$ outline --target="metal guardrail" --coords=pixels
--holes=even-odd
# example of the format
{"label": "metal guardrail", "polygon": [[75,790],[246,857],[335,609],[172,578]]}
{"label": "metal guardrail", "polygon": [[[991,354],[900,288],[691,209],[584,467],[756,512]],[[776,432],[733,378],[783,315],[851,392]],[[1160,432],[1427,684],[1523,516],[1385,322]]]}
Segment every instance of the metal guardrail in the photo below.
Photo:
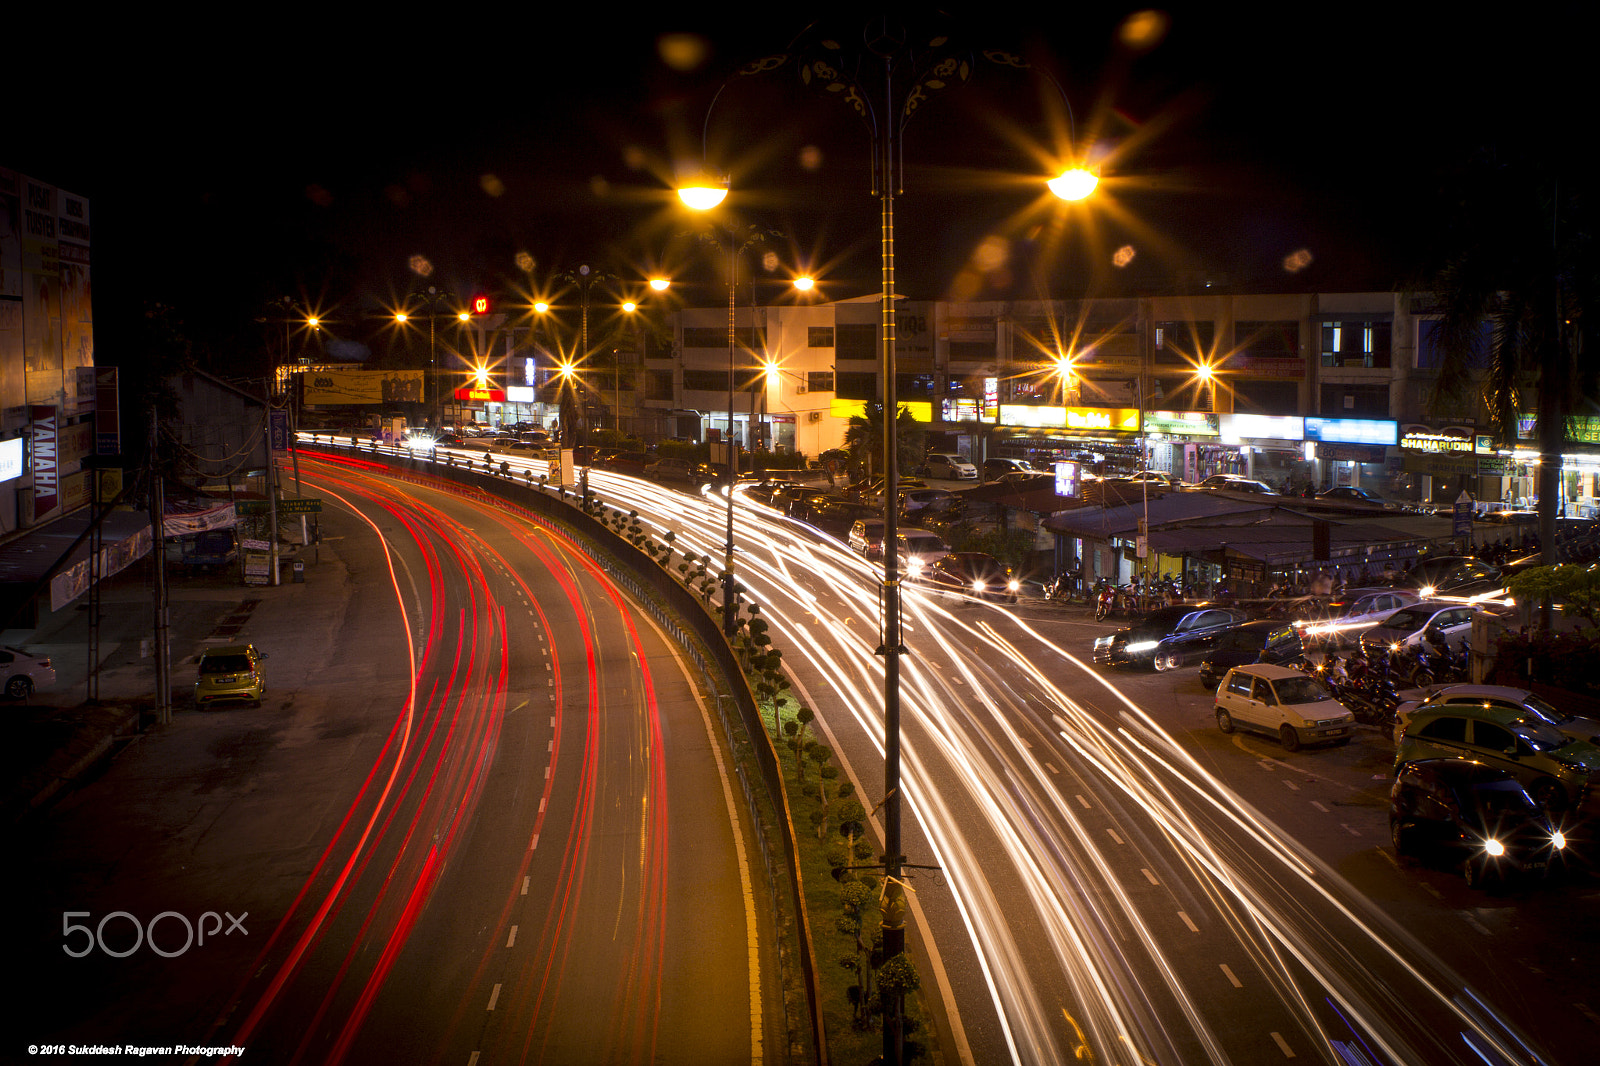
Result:
{"label": "metal guardrail", "polygon": [[[820,1004],[817,971],[793,821],[777,753],[738,659],[722,631],[720,618],[713,617],[699,597],[652,559],[576,505],[580,497],[533,484],[532,463],[518,472],[506,472],[483,460],[442,461],[411,449],[390,447],[347,436],[319,440],[314,434],[310,442],[317,448],[352,451],[388,460],[420,482],[439,487],[441,481],[542,525],[594,560],[645,609],[693,662],[715,706],[724,735],[735,756],[733,762],[760,851],[775,920],[776,949],[782,971],[788,975],[796,964],[806,995],[807,1018],[803,1026],[789,997],[784,997],[791,1061],[811,1060],[822,1066],[829,1062]],[[784,935],[784,915],[792,915],[796,960]],[[757,792],[742,754],[755,762],[763,795]],[[768,830],[776,829],[780,847],[774,849]],[[760,799],[765,799],[774,817],[767,817]],[[734,727],[734,715],[743,731],[743,740]]]}

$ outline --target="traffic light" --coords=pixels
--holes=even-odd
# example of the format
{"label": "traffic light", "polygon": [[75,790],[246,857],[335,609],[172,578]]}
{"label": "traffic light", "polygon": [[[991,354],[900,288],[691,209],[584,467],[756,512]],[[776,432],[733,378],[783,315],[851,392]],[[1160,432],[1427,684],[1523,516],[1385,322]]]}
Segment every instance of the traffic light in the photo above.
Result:
{"label": "traffic light", "polygon": [[476,294],[472,299],[472,309],[471,313],[476,316],[487,315],[490,311],[490,302],[489,297],[485,294]]}

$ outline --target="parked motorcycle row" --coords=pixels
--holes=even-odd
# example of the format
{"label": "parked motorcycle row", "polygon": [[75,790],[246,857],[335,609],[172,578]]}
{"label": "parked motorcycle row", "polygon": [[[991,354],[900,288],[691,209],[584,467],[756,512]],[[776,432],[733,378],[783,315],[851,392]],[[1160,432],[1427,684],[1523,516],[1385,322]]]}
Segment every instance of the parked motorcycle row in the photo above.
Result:
{"label": "parked motorcycle row", "polygon": [[1332,651],[1319,661],[1303,655],[1297,666],[1327,686],[1336,699],[1353,713],[1359,722],[1390,727],[1394,722],[1396,709],[1402,701],[1399,690],[1431,687],[1436,684],[1466,681],[1470,679],[1469,653],[1465,643],[1453,650],[1443,637],[1429,630],[1423,641],[1368,658],[1357,651],[1343,658]]}

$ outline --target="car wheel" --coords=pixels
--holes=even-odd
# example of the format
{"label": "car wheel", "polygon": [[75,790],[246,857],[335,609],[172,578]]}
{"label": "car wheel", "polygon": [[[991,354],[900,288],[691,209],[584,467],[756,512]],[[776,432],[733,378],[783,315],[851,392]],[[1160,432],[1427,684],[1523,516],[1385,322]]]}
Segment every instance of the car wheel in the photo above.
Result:
{"label": "car wheel", "polygon": [[1225,734],[1232,734],[1235,730],[1235,725],[1228,711],[1218,706],[1215,710],[1215,714],[1217,725],[1220,731]]}
{"label": "car wheel", "polygon": [[6,696],[15,700],[27,699],[34,688],[31,679],[25,676],[19,675],[8,680],[5,687]]}
{"label": "car wheel", "polygon": [[1406,858],[1414,855],[1414,851],[1412,833],[1408,828],[1405,823],[1398,819],[1391,819],[1391,839],[1397,857]]}
{"label": "car wheel", "polygon": [[1488,871],[1485,864],[1472,858],[1468,858],[1462,863],[1461,872],[1468,888],[1473,889],[1480,889],[1485,888],[1488,880]]}
{"label": "car wheel", "polygon": [[1422,671],[1415,676],[1414,680],[1414,687],[1421,688],[1431,688],[1435,682],[1433,675],[1427,671]]}
{"label": "car wheel", "polygon": [[1280,728],[1279,738],[1281,745],[1286,751],[1294,752],[1301,749],[1301,740],[1297,731],[1292,727],[1286,725]]}
{"label": "car wheel", "polygon": [[1172,658],[1167,654],[1158,650],[1152,658],[1152,667],[1158,672],[1164,672],[1172,668]]}
{"label": "car wheel", "polygon": [[1532,790],[1532,795],[1536,802],[1548,812],[1561,812],[1567,809],[1567,797],[1564,789],[1556,780],[1546,778],[1536,782]]}

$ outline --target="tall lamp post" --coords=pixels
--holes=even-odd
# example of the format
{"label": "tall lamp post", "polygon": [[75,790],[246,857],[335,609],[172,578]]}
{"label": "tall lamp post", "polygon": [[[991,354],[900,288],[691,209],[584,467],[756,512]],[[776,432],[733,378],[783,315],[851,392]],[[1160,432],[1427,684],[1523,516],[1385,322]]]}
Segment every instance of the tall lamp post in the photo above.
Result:
{"label": "tall lamp post", "polygon": [[[727,239],[728,347],[728,397],[726,446],[727,452],[726,481],[726,527],[723,581],[723,626],[725,635],[731,638],[736,630],[736,590],[734,551],[734,489],[738,475],[738,457],[735,436],[736,354],[737,341],[736,320],[737,264],[742,251],[766,240],[770,233],[754,226],[748,227],[746,239],[741,243],[738,230],[731,226],[718,227],[718,241],[725,234]],[[686,185],[677,190],[681,201],[692,210],[706,212],[720,205],[728,194],[727,184],[700,182]]]}
{"label": "tall lamp post", "polygon": [[[973,67],[972,58],[941,35],[920,51],[910,46],[902,29],[885,19],[870,26],[865,45],[882,65],[881,81],[865,86],[850,73],[851,64],[840,61],[838,44],[820,37],[798,41],[788,54],[766,57],[743,67],[737,76],[775,71],[791,64],[803,70],[807,84],[849,104],[864,121],[871,140],[872,193],[880,202],[881,291],[880,296],[880,378],[883,401],[884,518],[882,563],[882,630],[877,654],[884,657],[885,751],[883,814],[885,842],[882,941],[885,960],[901,955],[905,946],[901,797],[900,706],[901,603],[898,555],[898,499],[895,282],[894,243],[894,201],[901,184],[901,138],[907,124],[937,92],[967,80]],[[883,1062],[895,1066],[904,1062],[903,993],[891,991],[884,996]],[[1098,180],[1090,171],[1073,167],[1048,183],[1052,193],[1062,200],[1080,200],[1091,194]],[[986,51],[983,58],[1018,70],[1030,66],[1018,56]],[[716,205],[727,191],[703,186],[696,191]],[[733,302],[730,272],[730,363]],[[731,510],[729,557],[731,569]]]}

